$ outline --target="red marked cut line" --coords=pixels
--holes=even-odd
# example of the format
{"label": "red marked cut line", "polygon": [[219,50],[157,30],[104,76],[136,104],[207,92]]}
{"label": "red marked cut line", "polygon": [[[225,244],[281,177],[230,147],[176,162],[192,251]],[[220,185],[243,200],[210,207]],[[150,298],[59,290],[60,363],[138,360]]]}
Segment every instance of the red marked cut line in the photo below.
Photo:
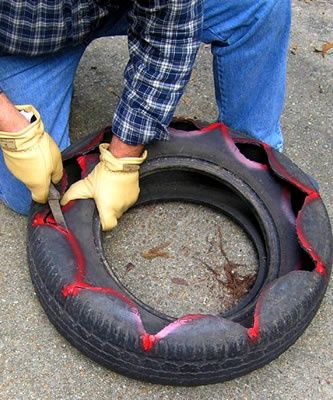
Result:
{"label": "red marked cut line", "polygon": [[247,333],[249,338],[251,342],[256,343],[260,338],[261,323],[261,319],[262,305],[267,292],[271,287],[273,283],[269,283],[265,288],[261,294],[259,296],[255,309],[254,315],[253,326],[247,329]]}
{"label": "red marked cut line", "polygon": [[316,192],[313,193],[306,197],[302,208],[299,212],[296,221],[296,229],[297,235],[302,246],[311,257],[315,263],[315,269],[319,274],[323,276],[327,274],[326,266],[324,264],[321,259],[305,236],[305,234],[302,228],[301,223],[304,208],[315,200],[320,199],[320,195]]}
{"label": "red marked cut line", "polygon": [[138,309],[135,303],[131,299],[119,292],[111,288],[101,287],[94,286],[83,281],[78,281],[70,284],[66,286],[62,289],[63,294],[65,297],[70,296],[76,296],[80,290],[84,290],[83,289],[110,295],[119,299],[129,305],[132,312],[138,314]]}
{"label": "red marked cut line", "polygon": [[32,225],[33,227],[46,224],[45,223],[45,219],[49,213],[49,211],[50,210],[46,209],[44,211],[36,213],[33,218],[33,222]]}
{"label": "red marked cut line", "polygon": [[[269,166],[249,159],[243,155],[235,144],[235,143],[230,134],[229,131],[228,127],[224,124],[223,123],[219,123],[219,127],[221,131],[227,145],[230,151],[234,156],[234,157],[248,168],[252,169],[267,170],[269,169]],[[249,140],[245,139],[247,140],[237,140],[237,142],[252,143],[252,142],[259,143],[253,140]]]}
{"label": "red marked cut line", "polygon": [[[294,185],[303,192],[304,192],[308,195],[306,196],[301,210],[300,210],[296,219],[296,231],[303,248],[307,251],[316,264],[315,270],[321,275],[326,275],[326,268],[324,264],[320,258],[306,238],[300,224],[302,214],[302,210],[309,204],[313,201],[320,198],[320,194],[310,187],[303,184],[290,175],[283,166],[279,163],[274,154],[273,150],[270,146],[263,142],[259,142],[261,146],[265,149],[270,164],[274,166],[276,169],[286,180]],[[226,133],[227,127],[223,126],[223,131]],[[252,142],[259,143],[254,140]],[[246,139],[246,141],[251,141],[251,140]]]}
{"label": "red marked cut line", "polygon": [[[306,205],[310,203],[316,199],[320,198],[320,194],[310,187],[303,184],[297,180],[287,172],[285,168],[279,163],[275,156],[272,147],[263,142],[260,142],[253,139],[237,139],[237,142],[252,142],[259,143],[264,149],[268,157],[269,163],[275,167],[276,169],[286,180],[294,185],[303,192],[305,192],[307,195],[305,199],[301,210],[300,210],[296,219],[296,229],[298,237],[303,247],[310,255],[314,261],[316,265],[315,270],[321,275],[326,275],[326,267],[305,237],[304,233],[301,228],[300,223],[300,219],[302,214],[302,210]],[[228,129],[225,125],[221,124],[221,129],[226,139],[228,144],[232,145],[233,143],[232,139],[228,132]],[[292,223],[293,217],[290,210],[286,213]],[[285,191],[284,196],[288,195]],[[282,205],[286,206],[287,202]],[[289,209],[284,208],[287,212]],[[285,201],[286,197],[282,200]]]}
{"label": "red marked cut line", "polygon": [[101,287],[94,286],[84,281],[85,275],[85,259],[81,249],[75,237],[71,231],[66,229],[61,226],[57,225],[53,217],[48,215],[48,211],[41,213],[37,213],[34,218],[33,226],[46,226],[56,230],[65,237],[69,244],[76,262],[76,280],[62,288],[62,293],[65,298],[71,296],[75,297],[83,290],[87,290],[113,296],[128,305],[130,311],[134,316],[143,351],[147,352],[152,350],[155,345],[162,339],[174,332],[182,326],[196,320],[207,317],[209,315],[199,314],[193,314],[184,316],[170,323],[156,334],[154,335],[149,334],[144,328],[139,310],[135,302],[120,292],[111,288]]}
{"label": "red marked cut line", "polygon": [[146,332],[140,337],[141,339],[141,344],[143,351],[147,352],[151,351],[156,344],[158,340],[157,341],[156,335],[150,335],[150,334]]}
{"label": "red marked cut line", "polygon": [[213,123],[202,129],[200,130],[204,133],[218,129],[223,125],[221,122],[217,122]]}
{"label": "red marked cut line", "polygon": [[263,146],[267,154],[270,164],[274,166],[279,173],[288,181],[293,184],[302,191],[311,196],[314,192],[315,193],[319,196],[319,195],[315,190],[310,187],[303,184],[296,179],[287,172],[285,168],[281,165],[274,155],[273,150],[270,146],[264,143],[262,143]]}
{"label": "red marked cut line", "polygon": [[83,281],[77,281],[70,284],[62,288],[62,293],[65,298],[70,296],[74,297],[78,295],[81,290],[88,290],[94,292],[106,294],[118,299],[122,301],[128,305],[130,309],[130,312],[134,315],[138,330],[140,334],[147,334],[143,326],[140,314],[138,309],[135,303],[129,298],[116,290],[111,288],[101,287],[94,286]]}
{"label": "red marked cut line", "polygon": [[74,235],[69,229],[67,231],[63,226],[57,225],[53,217],[44,212],[45,213],[37,213],[34,218],[33,222],[33,226],[46,226],[51,228],[57,231],[64,236],[69,244],[74,256],[76,263],[76,280],[81,282],[84,278],[85,272],[85,259],[80,247]]}
{"label": "red marked cut line", "polygon": [[97,287],[91,285],[84,282],[75,282],[65,286],[62,290],[62,294],[66,297],[71,296],[76,297],[81,290],[87,290],[95,292],[107,294],[119,299],[129,305],[131,312],[135,315],[138,331],[141,336],[140,336],[142,348],[145,352],[150,352],[158,342],[182,326],[197,319],[206,317],[206,315],[197,314],[195,315],[187,315],[171,323],[154,335],[148,333],[144,328],[139,311],[135,303],[130,299],[121,293],[111,288]]}
{"label": "red marked cut line", "polygon": [[78,156],[77,161],[81,169],[81,178],[85,178],[88,174],[88,164],[91,162],[95,162],[99,161],[99,154],[90,154],[86,155]]}
{"label": "red marked cut line", "polygon": [[72,200],[70,201],[66,204],[63,206],[61,206],[61,209],[63,213],[65,213],[72,209],[74,205],[75,205],[78,200]]}
{"label": "red marked cut line", "polygon": [[90,289],[91,285],[87,284],[84,282],[74,282],[70,284],[67,284],[69,285],[63,287],[61,292],[65,298],[69,296],[70,296],[74,297],[78,295],[81,290],[86,289]]}
{"label": "red marked cut line", "polygon": [[218,127],[219,127],[223,135],[224,136],[231,139],[230,132],[229,134],[229,129],[225,124],[221,122],[222,123],[218,123]]}
{"label": "red marked cut line", "polygon": [[255,314],[254,319],[254,323],[252,327],[247,329],[247,332],[250,339],[254,342],[258,341],[258,340],[260,336],[260,318],[259,314]]}
{"label": "red marked cut line", "polygon": [[150,352],[158,342],[182,326],[197,319],[206,317],[206,315],[198,314],[185,316],[171,323],[154,335],[148,333],[143,326],[139,310],[134,302],[126,296],[119,292],[111,288],[97,287],[93,286],[82,281],[83,282],[75,282],[66,286],[61,290],[64,297],[72,296],[74,297],[78,295],[81,290],[87,290],[100,293],[107,294],[119,299],[124,302],[130,307],[130,311],[134,314],[141,341],[142,349],[146,352]]}
{"label": "red marked cut line", "polygon": [[135,315],[139,333],[145,333],[139,313],[139,311],[135,303],[125,295],[111,288],[99,287],[94,286],[84,281],[85,277],[85,259],[82,251],[73,233],[68,228],[68,230],[57,224],[52,216],[48,215],[47,211],[42,213],[37,213],[34,218],[33,226],[46,226],[51,228],[63,235],[69,244],[76,263],[76,280],[63,288],[62,293],[64,297],[73,296],[77,296],[79,292],[83,289],[110,295],[119,299],[127,304],[130,308],[131,312]]}
{"label": "red marked cut line", "polygon": [[[289,174],[286,170],[279,162],[275,157],[273,148],[266,143],[261,141],[250,138],[239,138],[235,139],[235,143],[254,143],[258,144],[263,147],[267,155],[270,164],[273,165],[286,180],[291,183],[304,192],[309,195],[313,193],[318,193],[313,189],[303,184]],[[226,132],[228,129],[225,125],[223,128],[223,132]]]}
{"label": "red marked cut line", "polygon": [[80,156],[76,159],[81,169],[81,178],[83,178],[87,176],[87,168],[86,157],[84,156]]}
{"label": "red marked cut line", "polygon": [[247,333],[251,341],[255,343],[256,342],[259,340],[260,336],[260,322],[261,302],[262,304],[261,296],[260,296],[256,305],[255,310],[253,324],[253,326],[247,329]]}
{"label": "red marked cut line", "polygon": [[201,136],[206,134],[219,128],[220,124],[221,123],[217,122],[212,124],[211,124],[201,129],[194,130],[190,131],[181,130],[173,128],[169,128],[169,132],[174,136],[181,137],[188,137]]}
{"label": "red marked cut line", "polygon": [[141,337],[141,344],[144,351],[147,352],[151,351],[155,345],[157,341],[156,339],[156,335],[152,335],[145,332]]}
{"label": "red marked cut line", "polygon": [[195,320],[203,318],[208,317],[208,315],[202,314],[189,314],[178,319],[168,325],[156,334],[155,335],[151,335],[146,332],[141,336],[141,342],[143,350],[146,352],[150,351],[161,339],[165,338],[173,332],[180,328],[182,326]]}
{"label": "red marked cut line", "polygon": [[316,272],[320,274],[321,276],[325,276],[327,272],[326,269],[325,265],[320,262],[317,262],[316,265],[316,269],[315,267]]}

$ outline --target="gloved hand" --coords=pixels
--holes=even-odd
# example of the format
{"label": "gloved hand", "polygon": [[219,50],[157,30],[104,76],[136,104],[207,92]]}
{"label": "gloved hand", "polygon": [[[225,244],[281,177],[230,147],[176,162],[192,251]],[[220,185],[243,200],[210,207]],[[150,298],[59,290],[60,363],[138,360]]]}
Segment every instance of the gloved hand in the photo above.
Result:
{"label": "gloved hand", "polygon": [[76,199],[82,199],[93,198],[98,209],[103,231],[114,228],[117,224],[117,219],[121,217],[124,212],[135,203],[139,195],[139,167],[145,160],[148,154],[146,150],[141,157],[134,157],[118,158],[114,157],[108,149],[109,145],[103,142],[99,147],[101,153],[99,162],[88,176],[72,185],[64,195],[60,203],[64,205],[70,201]]}
{"label": "gloved hand", "polygon": [[33,200],[40,203],[46,203],[49,191],[50,181],[57,183],[61,180],[63,172],[62,160],[59,148],[50,136],[44,130],[44,125],[37,110],[32,105],[16,106],[17,110],[22,110],[33,113],[36,119],[25,128],[18,132],[6,132],[0,131],[0,145],[3,151],[4,160],[8,168],[16,178],[23,182],[31,191]]}

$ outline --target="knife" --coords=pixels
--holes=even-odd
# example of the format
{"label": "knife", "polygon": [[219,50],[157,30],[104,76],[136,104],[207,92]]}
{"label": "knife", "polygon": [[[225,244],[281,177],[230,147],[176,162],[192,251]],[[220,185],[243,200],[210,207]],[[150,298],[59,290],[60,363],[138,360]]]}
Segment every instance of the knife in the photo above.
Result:
{"label": "knife", "polygon": [[61,197],[59,192],[54,185],[54,184],[51,183],[50,185],[48,198],[48,202],[52,213],[55,220],[57,224],[62,226],[63,227],[67,230],[68,230],[68,228],[63,214],[61,210],[60,203],[60,199]]}

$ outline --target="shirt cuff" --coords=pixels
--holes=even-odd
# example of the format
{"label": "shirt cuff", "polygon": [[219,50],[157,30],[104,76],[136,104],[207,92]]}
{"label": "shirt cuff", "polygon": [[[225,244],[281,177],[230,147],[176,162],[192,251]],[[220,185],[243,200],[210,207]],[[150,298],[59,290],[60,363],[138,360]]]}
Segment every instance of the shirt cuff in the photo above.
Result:
{"label": "shirt cuff", "polygon": [[147,144],[155,140],[168,140],[169,136],[167,125],[163,125],[159,120],[153,117],[142,109],[136,109],[128,106],[126,100],[120,99],[113,119],[112,128],[112,132],[125,143],[132,145]]}

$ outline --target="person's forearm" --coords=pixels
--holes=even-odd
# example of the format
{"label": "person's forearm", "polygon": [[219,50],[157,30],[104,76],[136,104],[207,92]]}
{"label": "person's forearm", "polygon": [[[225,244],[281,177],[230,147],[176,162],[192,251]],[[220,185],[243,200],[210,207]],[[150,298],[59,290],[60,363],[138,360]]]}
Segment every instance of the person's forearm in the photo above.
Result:
{"label": "person's forearm", "polygon": [[29,121],[16,109],[14,105],[6,96],[3,92],[0,95],[0,131],[9,132],[18,132],[25,128],[25,127],[29,125]]}
{"label": "person's forearm", "polygon": [[124,142],[130,145],[147,144],[155,140],[163,140],[168,138],[168,127],[178,102],[190,77],[190,75],[201,40],[202,19],[202,0],[181,0],[149,2],[141,0],[131,2],[132,6],[128,14],[129,28],[128,33],[129,51],[130,59],[125,71],[124,90],[116,109],[112,123],[113,132]]}
{"label": "person's forearm", "polygon": [[142,145],[129,145],[120,140],[117,136],[113,135],[109,148],[109,150],[113,155],[113,156],[117,158],[130,157],[139,157],[143,154],[144,146]]}
{"label": "person's forearm", "polygon": [[[9,132],[18,132],[25,128],[25,127],[29,125],[29,121],[17,110],[12,102],[8,99],[6,95],[2,92],[0,95],[0,131]],[[118,158],[127,157],[138,157],[142,154],[144,147],[143,145],[133,146],[134,145],[129,145],[123,142],[117,137],[113,136],[109,149],[114,156]]]}

